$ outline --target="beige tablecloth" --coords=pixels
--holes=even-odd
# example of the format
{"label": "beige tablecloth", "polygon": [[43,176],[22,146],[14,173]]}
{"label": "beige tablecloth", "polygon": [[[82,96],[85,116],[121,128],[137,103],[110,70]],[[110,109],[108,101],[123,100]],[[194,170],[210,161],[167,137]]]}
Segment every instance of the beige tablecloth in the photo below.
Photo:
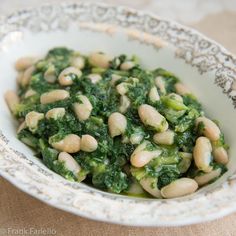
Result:
{"label": "beige tablecloth", "polygon": [[[179,236],[232,236],[236,235],[236,213],[215,221],[191,226],[167,228],[151,228],[131,227],[121,226],[97,222],[83,218],[52,208],[20,191],[6,181],[0,178],[0,235],[31,235],[42,235],[46,235],[46,229],[49,235],[66,236],[81,235],[85,236],[89,235],[104,236],[108,235],[121,236],[129,235],[130,236],[147,236],[151,235],[172,236],[178,235]],[[219,42],[235,53],[236,51],[236,12],[227,12],[222,12],[209,15],[197,23],[191,23],[190,25]],[[22,1],[18,0],[0,0],[0,13],[11,11],[8,7],[12,6],[13,9],[21,5]],[[141,7],[145,0],[141,0],[142,4],[136,6]],[[27,0],[23,3],[31,2]],[[135,5],[133,0],[131,5]],[[32,0],[34,5],[36,1]],[[120,1],[124,4],[126,1]],[[10,5],[11,2],[16,4]]]}

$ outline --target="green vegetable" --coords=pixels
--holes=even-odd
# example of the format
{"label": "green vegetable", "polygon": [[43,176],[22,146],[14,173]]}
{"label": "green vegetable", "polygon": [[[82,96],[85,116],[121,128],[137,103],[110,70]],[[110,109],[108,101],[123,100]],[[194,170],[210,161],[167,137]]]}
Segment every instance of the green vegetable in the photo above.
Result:
{"label": "green vegetable", "polygon": [[[15,106],[12,113],[21,123],[29,112],[34,111],[44,114],[44,118],[39,121],[27,121],[22,129],[18,133],[18,137],[21,141],[37,151],[37,155],[47,167],[69,180],[78,182],[82,181],[97,188],[114,193],[131,194],[136,190],[140,196],[151,197],[141,187],[139,183],[143,178],[151,179],[154,188],[160,189],[175,180],[182,177],[193,177],[203,174],[195,165],[192,156],[194,146],[197,138],[203,134],[204,125],[200,122],[196,128],[196,118],[203,115],[202,107],[196,97],[190,94],[182,96],[176,94],[175,84],[179,81],[178,77],[172,73],[161,68],[152,71],[142,68],[137,57],[124,55],[117,56],[107,63],[108,68],[93,67],[86,56],[66,48],[60,47],[50,50],[46,56],[34,64],[34,69],[28,85],[19,87],[18,94],[21,102]],[[53,148],[51,144],[61,140],[69,134],[75,134],[82,140],[83,135],[89,135],[96,140],[96,148],[91,152],[85,152],[82,146],[82,141],[80,141],[80,151],[70,154],[79,165],[79,171],[74,173],[66,168],[66,162],[58,161],[59,151]],[[153,136],[160,131],[152,129],[140,119],[138,108],[143,104],[151,105],[166,119],[162,119],[165,124],[161,124],[164,133],[167,128],[174,132],[174,143],[158,144],[154,143]],[[80,78],[73,74],[69,74],[72,78],[72,85],[62,86],[58,81],[58,77],[63,70],[71,66],[78,55],[84,59],[84,66],[81,70],[82,74]],[[111,114],[119,111],[123,112],[127,123],[120,135],[113,138],[110,135],[108,120]],[[157,151],[161,155],[152,156],[149,161],[139,168],[131,165],[130,158],[138,146],[145,144],[142,150],[145,155]],[[79,120],[75,111],[75,103],[81,103],[79,95],[85,95],[93,107],[87,120]],[[65,99],[46,104],[40,104],[40,96],[45,93],[56,89],[65,90],[71,95]],[[65,108],[65,114],[53,119],[46,115],[52,108]],[[156,86],[161,100],[150,102],[149,91]],[[228,148],[222,132],[219,140],[212,142],[212,146]],[[120,110],[122,93],[127,96],[128,104],[126,111]],[[121,69],[121,64],[128,61],[134,63],[133,67],[126,71]],[[103,78],[96,83],[89,79],[89,74],[98,74]],[[227,169],[224,165],[220,165],[212,161],[213,169],[221,168],[223,174]],[[37,122],[37,128],[32,132],[26,125],[30,122]],[[116,88],[122,83],[126,84],[123,92]],[[27,97],[26,92],[32,90],[36,93],[31,96]],[[52,76],[53,80],[48,82],[47,76]],[[158,112],[156,117],[147,117],[158,120]],[[159,89],[160,78],[163,87]],[[119,76],[114,82],[114,75]],[[83,111],[86,112],[86,106]]]}

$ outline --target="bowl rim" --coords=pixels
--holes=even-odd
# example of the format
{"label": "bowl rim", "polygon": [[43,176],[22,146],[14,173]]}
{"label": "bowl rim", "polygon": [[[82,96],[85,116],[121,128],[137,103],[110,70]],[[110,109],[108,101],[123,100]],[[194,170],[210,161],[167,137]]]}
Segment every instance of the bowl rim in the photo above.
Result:
{"label": "bowl rim", "polygon": [[[191,218],[187,216],[181,220],[165,217],[160,221],[145,221],[141,222],[131,218],[124,218],[117,217],[113,219],[108,217],[111,215],[103,212],[100,216],[91,215],[80,209],[74,207],[67,202],[63,202],[61,206],[58,199],[48,198],[49,192],[40,192],[40,189],[32,189],[37,183],[34,178],[34,172],[40,171],[37,166],[33,168],[34,164],[21,153],[8,146],[9,142],[0,129],[0,164],[0,174],[15,186],[32,196],[52,206],[81,216],[95,220],[100,220],[111,223],[138,226],[173,226],[186,225],[216,219],[236,211],[236,204],[226,205],[223,204],[217,208],[221,210],[211,212],[207,215],[200,215]],[[105,10],[114,9],[121,15],[124,10],[124,23],[128,21],[128,13],[136,17],[141,16],[156,20],[160,25],[163,21],[169,28],[178,29],[187,35],[193,36],[209,45],[218,50],[219,56],[221,59],[219,62],[223,68],[206,68],[196,64],[191,65],[196,67],[201,74],[211,72],[215,70],[222,69],[221,73],[216,78],[224,79],[224,83],[230,80],[233,84],[231,77],[235,75],[236,73],[233,67],[236,61],[236,57],[227,51],[224,47],[195,30],[177,23],[173,21],[158,17],[154,14],[145,11],[135,10],[131,8],[123,6],[114,6],[102,3],[82,3],[73,3],[51,4],[45,4],[38,8],[30,8],[16,11],[15,13],[3,17],[0,21],[0,47],[1,45],[1,40],[10,32],[21,25],[14,25],[17,20],[23,15],[27,13],[31,13],[39,12],[44,8],[57,8],[63,11],[70,9],[85,8],[93,9],[97,7]],[[228,194],[228,199],[235,199],[232,195],[235,190],[236,182],[236,176],[235,174],[222,185],[210,193],[197,194],[198,196],[191,199],[200,199],[200,203],[206,204],[204,197],[211,198],[215,201],[219,201],[219,194]],[[153,201],[129,198],[102,192],[93,188],[93,192],[100,194],[105,200],[107,196],[114,201],[120,200],[121,204],[125,201],[137,203],[142,202],[151,202]],[[63,189],[70,190],[71,195],[78,188],[88,191],[88,187],[83,188],[80,184],[76,184],[74,191],[68,187],[73,185],[64,180],[58,181],[54,180],[53,184],[56,182]],[[176,204],[181,202],[189,205],[189,201],[184,198],[179,199],[163,200],[154,200],[159,202],[161,208],[161,203],[167,205],[169,201]],[[227,95],[233,102],[236,108],[236,103],[230,94],[233,91],[230,86],[226,92],[225,84],[218,84]],[[21,181],[17,180],[15,174],[20,172],[23,175]],[[7,32],[1,29],[2,25],[7,25],[11,31]],[[223,78],[226,69],[227,73],[229,68],[232,74]],[[181,54],[178,57],[183,59],[188,63],[186,56]],[[23,180],[31,177],[31,183]],[[71,201],[71,199],[65,199],[64,201]],[[155,214],[156,220],[160,219]],[[226,57],[229,61],[225,62]],[[208,199],[208,203],[211,201]]]}

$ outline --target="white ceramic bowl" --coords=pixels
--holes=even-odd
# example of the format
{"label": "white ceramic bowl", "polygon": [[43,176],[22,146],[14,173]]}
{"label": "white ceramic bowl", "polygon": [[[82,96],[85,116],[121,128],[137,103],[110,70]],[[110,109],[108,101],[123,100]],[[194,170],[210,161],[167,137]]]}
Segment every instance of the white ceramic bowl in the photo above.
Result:
{"label": "white ceramic bowl", "polygon": [[[170,21],[159,18],[151,14],[122,7],[116,7],[99,4],[80,3],[82,4],[50,5],[35,9],[23,10],[3,18],[0,22],[0,160],[0,174],[20,189],[37,198],[51,205],[78,215],[97,220],[129,225],[146,226],[157,226],[184,225],[218,218],[236,210],[236,147],[235,143],[236,137],[235,127],[236,113],[235,109],[236,105],[236,58],[219,45],[193,30]],[[230,161],[228,165],[229,171],[213,184],[201,189],[194,194],[183,198],[168,200],[142,199],[121,196],[100,191],[80,183],[69,182],[48,169],[33,155],[32,151],[16,139],[16,127],[3,98],[4,90],[15,88],[15,81],[16,73],[13,66],[14,62],[18,57],[26,55],[43,55],[51,48],[56,46],[66,46],[87,53],[96,50],[104,51],[114,55],[125,53],[130,55],[135,54],[140,58],[144,67],[151,69],[157,67],[162,67],[173,72],[182,79],[200,99],[209,115],[220,121],[222,129],[230,146]]]}

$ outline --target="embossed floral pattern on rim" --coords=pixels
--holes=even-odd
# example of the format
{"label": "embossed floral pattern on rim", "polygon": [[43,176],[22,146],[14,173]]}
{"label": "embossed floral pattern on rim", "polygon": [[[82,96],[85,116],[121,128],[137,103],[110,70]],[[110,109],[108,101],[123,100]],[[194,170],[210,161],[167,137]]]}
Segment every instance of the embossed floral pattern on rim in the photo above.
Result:
{"label": "embossed floral pattern on rim", "polygon": [[[231,176],[224,184],[218,187],[213,191],[197,193],[189,197],[170,200],[150,200],[124,197],[102,192],[81,184],[69,182],[59,177],[30,160],[23,154],[12,148],[8,145],[9,142],[0,129],[0,174],[22,190],[35,197],[55,207],[92,219],[121,224],[143,226],[160,226],[183,225],[200,222],[217,218],[236,210],[236,175]],[[179,45],[176,49],[176,56],[197,69],[201,74],[209,72],[215,74],[215,82],[232,101],[234,108],[236,107],[236,96],[235,83],[236,73],[235,68],[236,58],[219,45],[193,30],[170,21],[159,18],[152,14],[123,7],[117,7],[94,3],[80,3],[76,4],[46,5],[36,9],[22,10],[0,20],[0,50],[5,36],[14,31],[20,31],[24,29],[34,32],[61,30],[66,30],[72,21],[83,22],[106,23],[113,25],[142,31],[161,38],[172,45]],[[64,17],[59,17],[62,12]]]}

